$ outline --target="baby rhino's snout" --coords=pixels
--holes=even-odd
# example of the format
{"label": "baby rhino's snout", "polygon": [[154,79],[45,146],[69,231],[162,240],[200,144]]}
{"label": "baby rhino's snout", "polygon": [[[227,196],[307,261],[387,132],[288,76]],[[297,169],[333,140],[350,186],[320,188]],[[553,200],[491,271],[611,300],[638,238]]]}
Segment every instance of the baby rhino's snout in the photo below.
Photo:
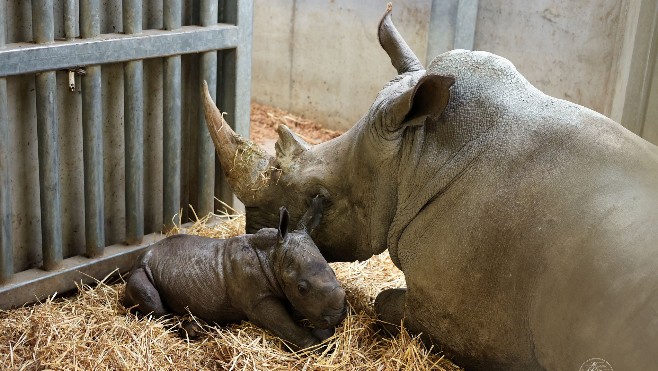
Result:
{"label": "baby rhino's snout", "polygon": [[323,329],[335,327],[345,319],[347,312],[346,298],[344,289],[340,286],[336,286],[327,296],[327,306],[323,312],[322,317],[316,326]]}

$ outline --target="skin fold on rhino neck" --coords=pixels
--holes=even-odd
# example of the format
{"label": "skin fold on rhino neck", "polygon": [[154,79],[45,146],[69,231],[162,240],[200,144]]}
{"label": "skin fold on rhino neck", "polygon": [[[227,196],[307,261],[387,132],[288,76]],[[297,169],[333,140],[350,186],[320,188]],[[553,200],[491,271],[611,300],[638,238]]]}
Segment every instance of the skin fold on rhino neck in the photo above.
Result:
{"label": "skin fold on rhino neck", "polygon": [[[352,174],[352,179],[359,179],[365,186],[358,197],[367,200],[369,207],[366,223],[371,254],[377,254],[388,248],[395,264],[399,266],[396,254],[398,242],[406,227],[422,210],[429,203],[457,181],[462,173],[490,145],[493,131],[499,113],[493,108],[483,116],[478,130],[466,130],[462,121],[455,117],[455,111],[463,107],[477,102],[448,101],[445,110],[437,114],[427,116],[409,124],[404,122],[404,117],[395,117],[392,105],[402,96],[408,93],[427,72],[423,70],[397,76],[384,87],[367,115],[340,138],[354,143],[349,147],[349,161],[341,166],[352,170],[344,173]],[[349,186],[353,190],[359,188],[359,182]],[[390,130],[398,125],[398,131]]]}
{"label": "skin fold on rhino neck", "polygon": [[274,264],[276,260],[276,249],[265,249],[260,246],[252,246],[257,256],[261,269],[265,276],[269,286],[273,293],[278,297],[284,299],[285,295],[282,288],[282,285],[277,272],[274,272],[276,268]]}

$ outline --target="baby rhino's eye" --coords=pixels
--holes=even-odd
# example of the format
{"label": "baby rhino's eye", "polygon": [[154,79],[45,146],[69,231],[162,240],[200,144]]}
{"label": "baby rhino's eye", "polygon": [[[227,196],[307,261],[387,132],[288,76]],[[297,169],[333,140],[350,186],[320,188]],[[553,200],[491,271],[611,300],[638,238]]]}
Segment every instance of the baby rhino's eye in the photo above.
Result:
{"label": "baby rhino's eye", "polygon": [[307,281],[303,280],[300,280],[298,284],[298,290],[301,295],[304,295],[308,293],[309,289],[309,285]]}

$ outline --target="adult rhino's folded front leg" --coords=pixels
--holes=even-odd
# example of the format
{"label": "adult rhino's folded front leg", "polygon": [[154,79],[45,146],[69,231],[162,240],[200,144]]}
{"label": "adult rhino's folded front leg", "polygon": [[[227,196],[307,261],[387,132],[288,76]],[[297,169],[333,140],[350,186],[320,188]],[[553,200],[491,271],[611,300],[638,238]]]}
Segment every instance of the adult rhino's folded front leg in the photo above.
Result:
{"label": "adult rhino's folded front leg", "polygon": [[388,289],[384,290],[377,295],[374,306],[377,317],[381,322],[381,326],[392,336],[396,336],[400,331],[400,326],[404,318],[405,299],[406,289],[402,288],[395,289]]}
{"label": "adult rhino's folded front leg", "polygon": [[384,290],[377,295],[374,305],[377,318],[380,322],[379,325],[389,334],[394,337],[398,335],[402,326],[413,334],[420,334],[420,340],[428,347],[437,346],[436,341],[423,332],[423,326],[421,321],[406,309],[408,293],[408,288],[396,288],[394,289],[388,289]]}

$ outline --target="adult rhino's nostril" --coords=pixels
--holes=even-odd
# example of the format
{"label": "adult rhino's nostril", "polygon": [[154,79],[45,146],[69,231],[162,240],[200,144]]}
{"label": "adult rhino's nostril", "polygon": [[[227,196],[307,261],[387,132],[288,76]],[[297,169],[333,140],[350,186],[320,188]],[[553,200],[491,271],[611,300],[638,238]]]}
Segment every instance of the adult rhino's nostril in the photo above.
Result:
{"label": "adult rhino's nostril", "polygon": [[338,321],[336,322],[340,322],[346,318],[347,314],[347,306],[344,306],[339,315]]}

